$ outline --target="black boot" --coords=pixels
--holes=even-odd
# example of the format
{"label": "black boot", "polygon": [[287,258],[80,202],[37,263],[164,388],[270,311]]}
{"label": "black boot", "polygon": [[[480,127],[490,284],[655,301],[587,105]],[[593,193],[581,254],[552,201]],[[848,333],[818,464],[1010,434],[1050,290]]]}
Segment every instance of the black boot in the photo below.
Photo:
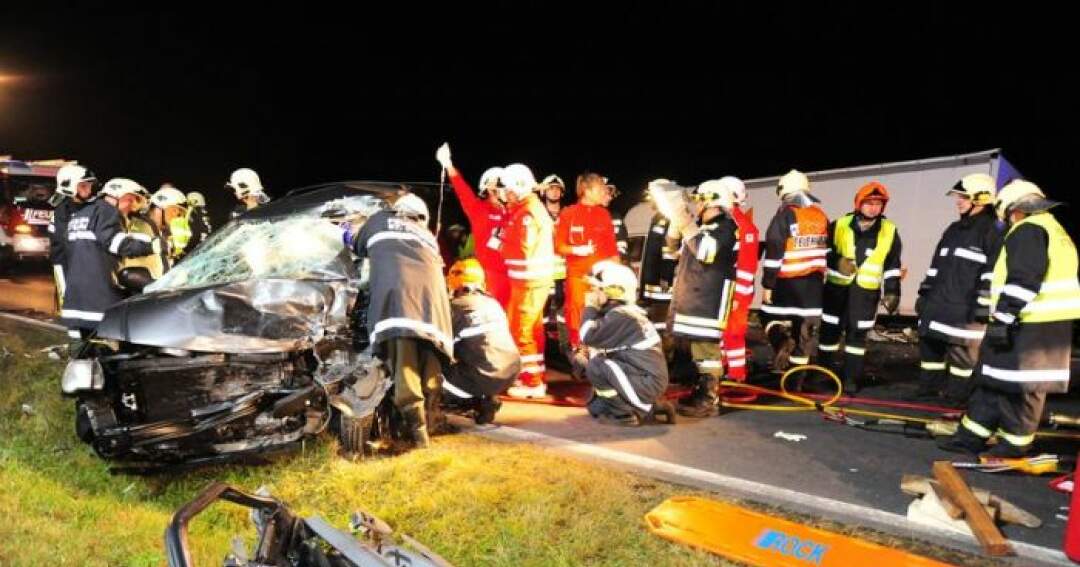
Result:
{"label": "black boot", "polygon": [[702,418],[717,415],[718,411],[718,394],[719,380],[715,376],[707,375],[699,375],[698,383],[690,397],[679,402],[678,414],[689,417]]}
{"label": "black boot", "polygon": [[980,457],[984,457],[1006,459],[1013,459],[1025,457],[1028,455],[1031,448],[1031,444],[1020,446],[1014,445],[1006,440],[998,436],[998,443],[987,451],[980,454]]}
{"label": "black boot", "polygon": [[985,440],[970,431],[961,424],[954,435],[937,441],[938,447],[942,450],[950,452],[967,454],[973,456],[977,455],[985,446]]}
{"label": "black boot", "polygon": [[790,356],[797,346],[795,341],[791,334],[789,322],[774,322],[768,324],[766,330],[766,337],[773,349],[774,354],[773,361],[773,372],[781,373],[787,370],[791,365]]}
{"label": "black boot", "polygon": [[430,438],[428,433],[426,417],[423,405],[417,405],[402,411],[407,433],[412,439],[416,447],[421,449],[430,447]]}
{"label": "black boot", "polygon": [[657,400],[653,405],[651,410],[644,420],[645,423],[654,424],[664,423],[671,425],[676,424],[676,413],[675,408],[671,402],[666,400]]}
{"label": "black boot", "polygon": [[859,386],[855,377],[845,372],[842,379],[842,383],[843,393],[850,395],[853,395],[859,391]]}

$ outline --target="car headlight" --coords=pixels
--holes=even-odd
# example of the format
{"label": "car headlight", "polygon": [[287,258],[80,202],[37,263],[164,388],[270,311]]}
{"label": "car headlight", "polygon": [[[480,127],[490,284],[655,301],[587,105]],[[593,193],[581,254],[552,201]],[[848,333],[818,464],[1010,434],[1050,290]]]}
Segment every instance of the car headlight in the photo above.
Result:
{"label": "car headlight", "polygon": [[62,390],[64,394],[73,394],[80,391],[93,390],[102,390],[104,386],[104,379],[103,370],[98,360],[71,360],[66,367],[62,379]]}

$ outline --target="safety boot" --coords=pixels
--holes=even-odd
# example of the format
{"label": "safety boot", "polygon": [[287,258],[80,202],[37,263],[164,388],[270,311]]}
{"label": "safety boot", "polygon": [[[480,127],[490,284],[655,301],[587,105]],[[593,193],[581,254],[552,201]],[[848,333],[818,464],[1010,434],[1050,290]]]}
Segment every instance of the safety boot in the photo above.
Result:
{"label": "safety boot", "polygon": [[691,395],[680,402],[678,408],[678,413],[684,416],[698,418],[710,417],[718,414],[718,395],[719,381],[717,377],[709,375],[701,375],[698,379],[698,383]]}
{"label": "safety boot", "polygon": [[676,422],[676,413],[675,408],[671,402],[667,400],[659,400],[653,403],[652,410],[645,416],[644,423],[655,424],[664,423],[673,426]]}
{"label": "safety boot", "polygon": [[474,422],[478,425],[485,425],[493,422],[495,416],[501,407],[501,403],[496,397],[488,396],[481,396],[476,402],[474,418]]}
{"label": "safety boot", "polygon": [[938,447],[942,450],[950,452],[967,454],[973,456],[978,454],[985,446],[985,440],[970,431],[961,424],[954,435],[937,441]]}
{"label": "safety boot", "polygon": [[1015,445],[999,437],[997,443],[987,451],[980,453],[980,457],[985,457],[1006,459],[1021,458],[1027,456],[1031,448],[1031,444],[1020,446]]}
{"label": "safety boot", "polygon": [[418,404],[402,411],[406,431],[414,443],[416,448],[424,449],[430,447],[430,438],[428,432],[425,412],[422,404]]}
{"label": "safety boot", "polygon": [[781,373],[787,370],[791,365],[790,356],[797,346],[795,341],[791,334],[790,327],[790,323],[786,321],[772,321],[766,327],[766,337],[774,352],[773,363],[773,372]]}

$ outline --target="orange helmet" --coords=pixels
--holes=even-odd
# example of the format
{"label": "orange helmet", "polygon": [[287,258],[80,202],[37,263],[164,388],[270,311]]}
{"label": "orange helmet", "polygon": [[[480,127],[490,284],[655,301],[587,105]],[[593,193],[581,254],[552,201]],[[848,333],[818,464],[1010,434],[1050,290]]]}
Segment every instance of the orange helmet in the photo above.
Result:
{"label": "orange helmet", "polygon": [[870,199],[877,199],[882,201],[886,205],[889,199],[889,194],[887,189],[882,183],[875,181],[871,181],[859,189],[854,198],[854,204],[856,211],[860,208],[863,202]]}
{"label": "orange helmet", "polygon": [[476,290],[483,290],[485,285],[485,277],[483,269],[479,262],[474,258],[469,258],[455,262],[448,271],[447,284],[451,293],[455,292],[463,288],[468,288]]}

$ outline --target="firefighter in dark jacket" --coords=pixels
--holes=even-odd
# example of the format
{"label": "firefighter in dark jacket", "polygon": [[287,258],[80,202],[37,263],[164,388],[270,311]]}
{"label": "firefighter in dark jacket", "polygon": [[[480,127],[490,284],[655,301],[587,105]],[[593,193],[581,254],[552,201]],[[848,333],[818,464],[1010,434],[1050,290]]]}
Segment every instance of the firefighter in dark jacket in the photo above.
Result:
{"label": "firefighter in dark jacket", "polygon": [[477,424],[491,423],[500,406],[497,395],[504,390],[517,378],[521,368],[520,355],[511,335],[507,318],[501,306],[484,288],[484,269],[477,259],[469,258],[454,263],[448,273],[447,286],[452,296],[450,304],[454,336],[453,340],[455,361],[445,376],[443,402],[448,406],[471,411]]}
{"label": "firefighter in dark jacket", "polygon": [[828,238],[828,219],[810,193],[809,181],[805,174],[793,169],[779,180],[777,191],[782,203],[766,231],[766,253],[761,263],[763,267],[761,308],[766,335],[774,351],[773,371],[782,372],[792,365],[807,365],[816,348],[822,310],[824,275],[827,266]]}
{"label": "firefighter in dark jacket", "polygon": [[616,246],[619,256],[620,261],[625,265],[630,265],[628,232],[622,215],[611,209],[611,203],[620,193],[615,185],[604,178],[607,185],[607,192],[602,202],[602,206],[608,210],[612,220],[612,226],[615,238]]}
{"label": "firefighter in dark jacket", "polygon": [[194,249],[209,237],[212,230],[212,226],[209,215],[206,208],[206,201],[205,197],[201,192],[195,191],[191,191],[186,194],[188,205],[188,222],[192,234],[191,239],[186,249],[189,252]]}
{"label": "firefighter in dark jacket", "polygon": [[123,299],[126,293],[117,279],[120,259],[125,257],[144,256],[159,253],[162,243],[144,234],[124,232],[123,216],[142,208],[144,199],[139,195],[146,190],[130,179],[115,178],[104,184],[100,197],[88,203],[73,214],[67,224],[66,269],[67,286],[60,316],[62,322],[69,330],[69,336],[78,340],[96,329],[107,308]]}
{"label": "firefighter in dark jacket", "polygon": [[425,203],[416,195],[406,194],[396,199],[392,208],[374,213],[353,237],[350,226],[345,227],[345,239],[360,259],[370,260],[369,299],[367,317],[367,328],[374,352],[388,364],[394,380],[394,404],[401,412],[416,445],[421,448],[429,446],[426,400],[431,411],[437,411],[443,363],[453,359],[452,326],[449,303],[437,242],[427,225],[429,214]]}
{"label": "firefighter in dark jacket", "polygon": [[270,201],[269,197],[264,189],[260,178],[256,172],[249,168],[240,168],[231,173],[229,181],[224,185],[233,191],[237,202],[229,216],[230,220],[237,218],[246,212]]}
{"label": "firefighter in dark jacket", "polygon": [[854,211],[830,223],[827,279],[824,292],[821,335],[818,347],[820,360],[827,365],[831,364],[834,354],[840,350],[840,340],[844,338],[843,391],[856,393],[863,373],[867,332],[874,327],[879,299],[888,313],[895,314],[899,307],[901,271],[901,240],[895,224],[883,216],[889,197],[887,188],[876,180],[859,189],[854,200]]}
{"label": "firefighter in dark jacket", "polygon": [[975,453],[982,450],[991,436],[996,435],[999,443],[986,454],[993,457],[1012,458],[1025,456],[1031,448],[1048,393],[1065,393],[1069,384],[1073,321],[1080,318],[1080,282],[1077,278],[1078,261],[1076,247],[1066,231],[1048,210],[1058,203],[1047,200],[1041,190],[1029,181],[1017,180],[1006,185],[997,195],[996,214],[1009,225],[994,265],[991,283],[991,316],[981,348],[976,386],[956,434],[941,443],[942,449]]}
{"label": "firefighter in dark jacket", "polygon": [[[671,244],[679,238],[677,231],[673,230],[671,221],[659,212],[652,217],[644,242],[640,266],[640,277],[639,304],[643,306],[658,332],[666,336],[667,319],[672,296],[672,287],[678,258],[676,248]],[[665,353],[670,350],[665,346]]]}
{"label": "firefighter in dark jacket", "polygon": [[57,173],[57,187],[50,201],[54,208],[52,218],[48,227],[50,246],[49,252],[50,262],[53,267],[57,304],[62,307],[66,280],[65,272],[66,268],[67,226],[70,217],[93,198],[93,188],[96,178],[86,167],[70,164],[60,168]]}
{"label": "firefighter in dark jacket", "polygon": [[670,331],[674,337],[686,339],[698,376],[692,395],[680,401],[679,413],[692,417],[705,417],[716,414],[719,397],[719,382],[724,374],[721,352],[722,334],[727,322],[735,285],[736,234],[737,227],[733,219],[724,211],[731,207],[731,195],[719,181],[706,181],[695,190],[694,197],[698,210],[699,223],[679,228],[683,238],[675,279],[675,287],[671,308],[672,316]]}
{"label": "firefighter in dark jacket", "polygon": [[666,360],[660,346],[660,338],[642,310],[632,303],[636,296],[637,280],[630,268],[613,262],[598,263],[593,290],[589,291],[581,333],[582,344],[586,346],[589,358],[585,373],[594,390],[587,407],[591,416],[605,422],[629,426],[657,421],[660,416],[668,424],[674,424],[674,409],[663,397],[669,383]]}
{"label": "firefighter in dark jacket", "polygon": [[935,398],[943,394],[949,407],[963,407],[975,386],[973,376],[990,311],[990,283],[994,262],[1002,237],[993,209],[996,187],[993,178],[981,172],[964,176],[949,192],[955,199],[960,218],[947,227],[933,254],[931,264],[919,289],[916,311],[919,317],[920,377],[917,398]]}

